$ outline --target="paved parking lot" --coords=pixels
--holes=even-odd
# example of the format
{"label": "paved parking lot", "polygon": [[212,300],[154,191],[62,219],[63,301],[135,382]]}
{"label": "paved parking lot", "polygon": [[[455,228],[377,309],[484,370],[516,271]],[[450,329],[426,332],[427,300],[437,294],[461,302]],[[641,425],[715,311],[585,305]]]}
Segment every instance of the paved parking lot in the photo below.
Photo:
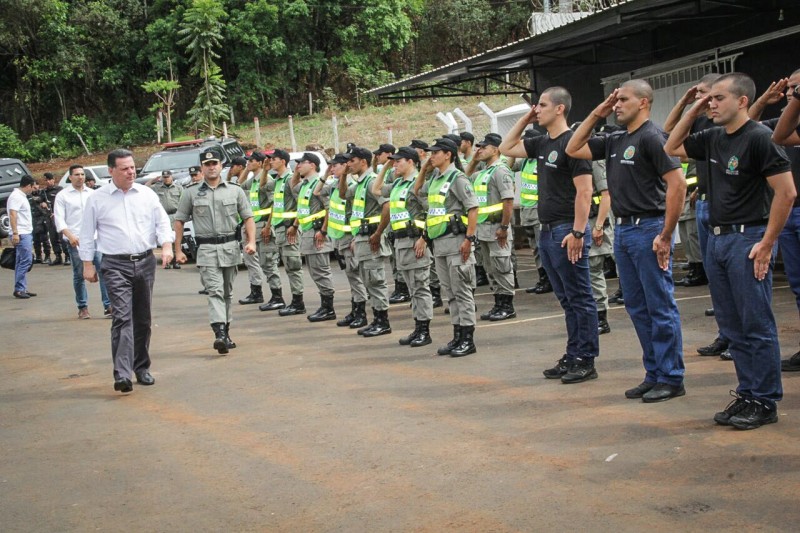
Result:
{"label": "paved parking lot", "polygon": [[[396,344],[414,325],[406,304],[391,307],[392,335],[366,340],[329,322],[312,326],[304,317],[281,317],[236,304],[232,336],[239,346],[226,357],[216,355],[196,268],[157,272],[152,345],[154,385],[123,396],[113,391],[108,320],[77,321],[69,267],[35,267],[30,288],[40,296],[26,302],[11,298],[12,271],[1,271],[3,319],[0,396],[0,520],[2,531],[75,531],[128,529],[146,531],[616,531],[737,530],[796,531],[798,520],[800,375],[785,375],[779,423],[746,433],[714,425],[710,417],[727,404],[735,379],[732,363],[697,356],[693,349],[714,339],[714,321],[702,314],[710,302],[706,287],[676,289],[683,322],[687,396],[652,405],[625,399],[622,391],[642,381],[641,353],[629,318],[619,306],[608,311],[612,334],[602,336],[597,380],[574,386],[543,379],[541,372],[562,354],[565,341],[563,318],[554,296],[516,293],[517,320],[477,326],[475,355],[458,359],[435,357],[435,347],[450,338],[449,318],[439,309],[432,328],[434,345],[413,350]],[[774,303],[784,354],[794,353],[800,338],[796,306],[782,274],[776,275]],[[344,274],[336,272],[336,307],[341,316],[350,307]],[[522,287],[533,285],[535,270],[525,251],[521,251]],[[248,293],[246,272],[240,271],[235,297]],[[90,309],[101,312],[97,287],[90,287]],[[305,303],[312,312],[320,300],[309,287]],[[485,288],[478,288],[480,310],[492,303]]]}

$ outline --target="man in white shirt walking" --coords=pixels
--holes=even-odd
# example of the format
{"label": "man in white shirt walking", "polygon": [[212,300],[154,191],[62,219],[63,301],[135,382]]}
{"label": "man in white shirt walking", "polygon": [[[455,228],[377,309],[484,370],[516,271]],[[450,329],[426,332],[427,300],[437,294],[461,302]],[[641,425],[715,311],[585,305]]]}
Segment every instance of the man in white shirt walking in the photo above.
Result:
{"label": "man in white shirt walking", "polygon": [[28,175],[23,175],[19,187],[13,190],[7,200],[7,208],[10,218],[12,245],[16,247],[15,280],[13,296],[20,299],[27,299],[37,295],[27,290],[27,273],[32,266],[33,256],[32,244],[33,240],[33,232],[32,215],[28,196],[33,190],[35,179]]}
{"label": "man in white shirt walking", "polygon": [[[91,318],[88,307],[88,298],[86,286],[83,276],[83,265],[79,255],[81,224],[86,203],[88,199],[95,191],[85,186],[85,172],[82,165],[72,165],[69,169],[70,183],[56,195],[54,205],[54,220],[57,232],[62,235],[73,273],[73,284],[79,319],[87,319]],[[110,302],[102,276],[98,275],[102,302],[106,319],[111,317],[111,309]],[[102,255],[96,251],[93,261],[95,268],[99,269]]]}
{"label": "man in white shirt walking", "polygon": [[132,376],[136,376],[137,383],[150,386],[156,382],[150,374],[149,344],[151,333],[151,304],[156,262],[152,248],[162,245],[162,263],[165,268],[172,262],[174,234],[170,227],[169,219],[156,194],[148,187],[135,183],[136,171],[133,155],[129,150],[117,149],[108,154],[108,166],[113,181],[92,194],[86,203],[81,227],[79,256],[83,262],[84,280],[98,282],[98,274],[94,265],[95,251],[103,254],[99,270],[105,281],[111,302],[113,321],[111,331],[112,355],[114,366],[114,390],[125,393],[133,391]]}

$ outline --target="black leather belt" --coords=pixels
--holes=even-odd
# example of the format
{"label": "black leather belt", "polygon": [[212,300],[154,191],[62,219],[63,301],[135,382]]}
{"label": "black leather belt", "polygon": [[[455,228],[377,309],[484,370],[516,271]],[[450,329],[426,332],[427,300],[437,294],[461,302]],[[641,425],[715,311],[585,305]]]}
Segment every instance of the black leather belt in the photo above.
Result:
{"label": "black leather belt", "polygon": [[715,226],[709,227],[712,233],[717,236],[726,234],[737,233],[744,233],[745,229],[755,227],[765,228],[765,225],[759,224],[752,224],[748,225],[742,224],[738,224],[736,225],[725,225]]}
{"label": "black leather belt", "polygon": [[148,251],[136,254],[103,254],[103,257],[116,260],[128,260],[126,261],[136,262],[146,258],[153,254],[153,250],[148,250]]}
{"label": "black leather belt", "polygon": [[639,225],[643,221],[664,216],[664,212],[658,211],[653,211],[622,217],[617,217],[615,221],[617,225]]}
{"label": "black leather belt", "polygon": [[236,234],[231,234],[229,235],[210,237],[197,237],[195,240],[197,245],[210,244],[222,244],[236,240]]}
{"label": "black leather belt", "polygon": [[568,219],[559,220],[549,223],[542,223],[540,226],[540,231],[552,231],[552,229],[558,226],[566,224],[572,224],[574,220]]}

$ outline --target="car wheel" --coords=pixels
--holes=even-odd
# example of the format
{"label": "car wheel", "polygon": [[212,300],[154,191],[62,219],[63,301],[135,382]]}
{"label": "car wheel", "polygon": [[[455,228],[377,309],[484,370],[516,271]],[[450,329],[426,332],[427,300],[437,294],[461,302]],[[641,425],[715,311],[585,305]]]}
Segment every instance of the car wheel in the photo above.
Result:
{"label": "car wheel", "polygon": [[10,233],[10,217],[6,209],[0,209],[0,238],[6,238]]}

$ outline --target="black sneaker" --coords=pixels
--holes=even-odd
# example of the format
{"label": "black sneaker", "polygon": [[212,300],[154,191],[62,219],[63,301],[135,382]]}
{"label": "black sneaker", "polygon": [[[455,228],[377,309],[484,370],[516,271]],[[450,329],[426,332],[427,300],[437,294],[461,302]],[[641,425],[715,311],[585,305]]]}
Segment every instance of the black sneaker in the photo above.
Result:
{"label": "black sneaker", "polygon": [[562,358],[557,361],[554,367],[543,371],[544,376],[549,379],[559,379],[563,376],[567,374],[570,366],[570,361],[568,355],[565,354]]}
{"label": "black sneaker", "polygon": [[730,425],[742,430],[746,430],[755,429],[763,425],[778,422],[778,417],[776,407],[755,399],[749,399],[745,407],[737,414],[730,417],[728,421]]}
{"label": "black sneaker", "polygon": [[781,370],[790,372],[795,371],[800,371],[800,351],[798,351],[789,358],[781,361]]}
{"label": "black sneaker", "polygon": [[713,418],[716,423],[722,425],[731,425],[729,419],[733,416],[739,414],[747,405],[747,399],[739,395],[731,389],[730,394],[734,398],[723,411],[716,413]]}
{"label": "black sneaker", "polygon": [[733,361],[733,358],[729,349],[724,350],[720,355],[720,359],[726,361]]}
{"label": "black sneaker", "polygon": [[586,358],[576,357],[573,361],[568,370],[561,378],[562,383],[567,384],[581,383],[582,382],[597,378],[598,376],[597,372],[594,366],[594,358]]}
{"label": "black sneaker", "polygon": [[631,399],[637,399],[642,398],[644,394],[648,392],[655,387],[656,383],[648,382],[645,381],[637,386],[631,389],[626,390],[625,393],[626,398]]}
{"label": "black sneaker", "polygon": [[728,342],[718,336],[710,345],[697,348],[697,353],[702,356],[717,356],[721,355],[724,351],[728,349]]}

